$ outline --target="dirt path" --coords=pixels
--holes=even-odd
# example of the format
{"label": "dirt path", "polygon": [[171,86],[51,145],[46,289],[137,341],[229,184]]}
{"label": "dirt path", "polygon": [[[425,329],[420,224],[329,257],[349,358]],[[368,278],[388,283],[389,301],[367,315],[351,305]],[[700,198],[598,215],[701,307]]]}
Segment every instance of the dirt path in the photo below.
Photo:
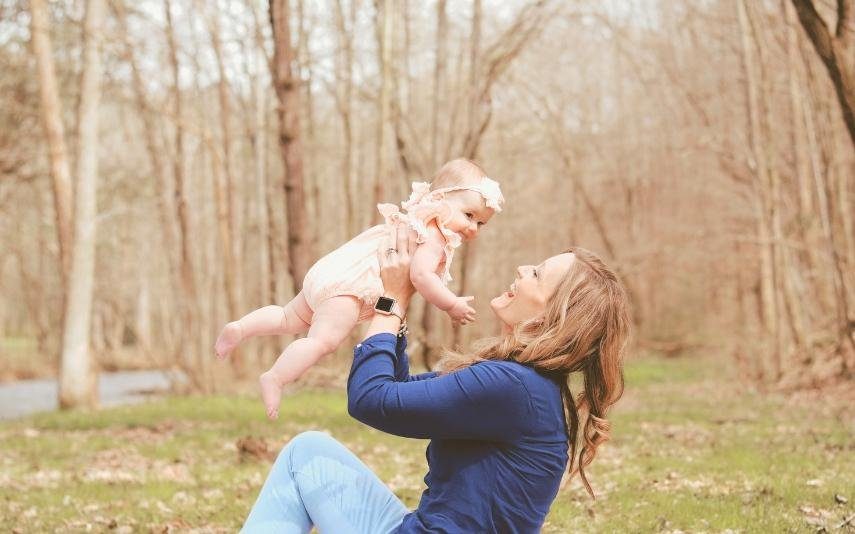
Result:
{"label": "dirt path", "polygon": [[[162,392],[169,388],[170,376],[166,372],[146,370],[147,371],[126,371],[101,374],[99,380],[99,398],[102,406],[112,406],[140,402],[153,392]],[[55,410],[58,408],[57,397],[58,385],[56,380],[46,379],[44,380],[29,380],[0,384],[0,420],[16,418],[38,412]]]}

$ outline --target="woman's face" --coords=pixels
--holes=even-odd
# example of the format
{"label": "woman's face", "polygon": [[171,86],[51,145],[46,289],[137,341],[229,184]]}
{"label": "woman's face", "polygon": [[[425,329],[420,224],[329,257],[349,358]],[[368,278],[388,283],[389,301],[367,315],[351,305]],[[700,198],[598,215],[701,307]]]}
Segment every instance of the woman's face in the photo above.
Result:
{"label": "woman's face", "polygon": [[547,301],[553,294],[575,259],[573,253],[563,253],[547,259],[538,266],[524,265],[517,268],[516,278],[507,291],[491,300],[490,305],[493,311],[500,320],[506,330],[523,321],[538,317],[545,312]]}

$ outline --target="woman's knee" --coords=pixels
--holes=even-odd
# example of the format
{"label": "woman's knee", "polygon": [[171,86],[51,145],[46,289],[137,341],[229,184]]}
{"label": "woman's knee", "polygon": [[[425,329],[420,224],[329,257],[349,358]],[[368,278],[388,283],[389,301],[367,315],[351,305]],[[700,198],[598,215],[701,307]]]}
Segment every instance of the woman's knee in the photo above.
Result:
{"label": "woman's knee", "polygon": [[280,457],[284,456],[288,458],[292,470],[297,469],[312,459],[319,456],[328,456],[330,451],[344,447],[341,444],[328,434],[320,431],[305,431],[293,437],[281,452]]}

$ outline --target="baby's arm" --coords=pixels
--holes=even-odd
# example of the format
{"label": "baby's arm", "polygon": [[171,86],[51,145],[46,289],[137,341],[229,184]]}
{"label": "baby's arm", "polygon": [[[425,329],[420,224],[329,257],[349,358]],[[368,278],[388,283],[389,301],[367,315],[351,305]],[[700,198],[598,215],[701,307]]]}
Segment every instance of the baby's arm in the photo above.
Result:
{"label": "baby's arm", "polygon": [[412,257],[410,268],[411,281],[418,292],[430,303],[447,313],[455,321],[466,323],[474,320],[475,310],[467,304],[475,297],[460,297],[456,295],[443,284],[436,271],[444,256],[443,244],[444,240],[439,230],[431,224],[428,228],[428,236],[424,243],[419,245]]}

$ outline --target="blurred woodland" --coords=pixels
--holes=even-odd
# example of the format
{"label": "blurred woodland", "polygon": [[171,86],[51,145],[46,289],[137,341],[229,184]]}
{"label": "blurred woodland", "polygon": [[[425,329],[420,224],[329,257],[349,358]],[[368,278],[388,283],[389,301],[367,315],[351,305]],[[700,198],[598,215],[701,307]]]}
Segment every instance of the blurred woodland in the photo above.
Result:
{"label": "blurred woodland", "polygon": [[[412,0],[213,0],[0,0],[0,339],[32,339],[32,358],[50,358],[61,378],[60,399],[64,406],[94,403],[93,376],[120,352],[132,351],[155,367],[179,367],[200,392],[216,387],[213,342],[222,324],[264,304],[288,302],[313,261],[377,221],[376,202],[405,200],[412,181],[428,180],[443,161],[460,156],[477,160],[502,185],[508,205],[455,260],[453,291],[474,295],[480,321],[455,332],[444,314],[432,313],[417,301],[410,318],[414,358],[430,367],[443,347],[494,333],[487,302],[512,282],[516,265],[535,264],[573,244],[593,250],[618,269],[632,297],[636,326],[632,352],[654,351],[689,357],[699,351],[719,353],[721,367],[763,387],[805,387],[854,378],[855,343],[855,0],[609,0],[474,0],[417,2]],[[234,376],[254,376],[287,342],[274,339],[247,345],[231,363]]]}

